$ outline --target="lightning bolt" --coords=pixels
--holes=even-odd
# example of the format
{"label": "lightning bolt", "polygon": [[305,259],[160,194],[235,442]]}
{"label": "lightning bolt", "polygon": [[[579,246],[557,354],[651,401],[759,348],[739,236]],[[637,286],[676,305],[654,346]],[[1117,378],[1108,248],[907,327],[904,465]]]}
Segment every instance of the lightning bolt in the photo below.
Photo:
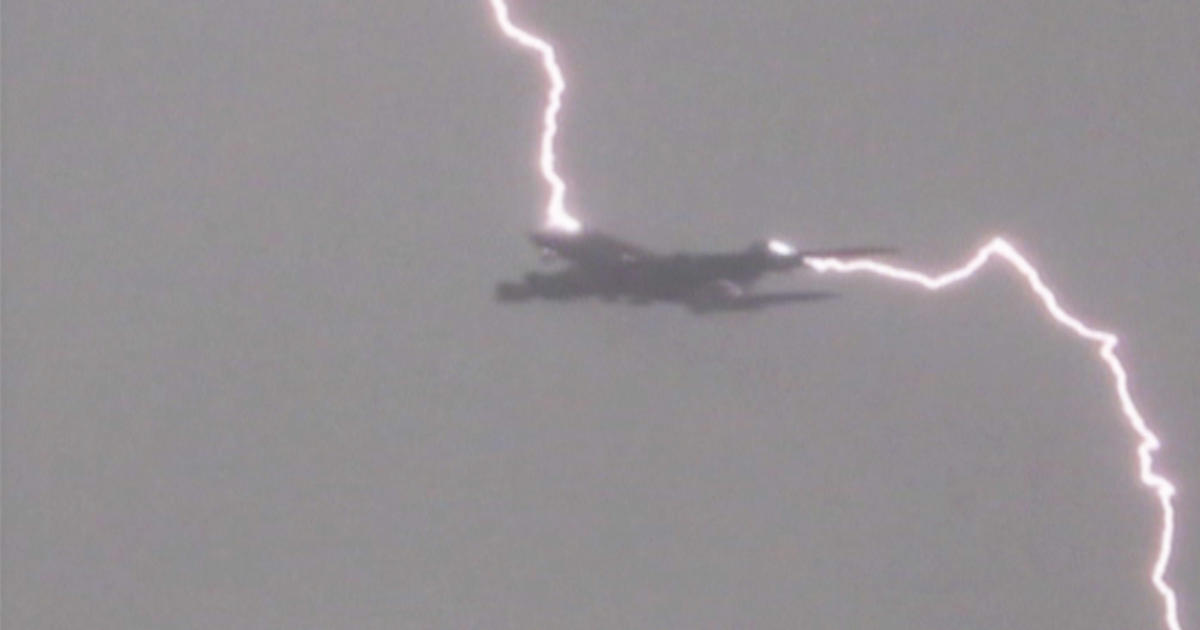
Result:
{"label": "lightning bolt", "polygon": [[834,258],[807,258],[805,264],[820,273],[871,273],[889,280],[918,285],[930,291],[938,291],[972,277],[993,258],[998,258],[1014,267],[1025,279],[1030,289],[1057,324],[1070,330],[1078,337],[1095,345],[1098,357],[1110,371],[1124,418],[1140,439],[1136,448],[1140,482],[1157,496],[1162,512],[1162,521],[1157,552],[1150,577],[1151,582],[1163,601],[1165,626],[1171,630],[1181,630],[1178,614],[1177,595],[1164,576],[1172,554],[1175,525],[1175,512],[1172,500],[1177,490],[1171,481],[1154,470],[1153,453],[1161,447],[1160,439],[1150,428],[1133,400],[1129,387],[1128,372],[1115,353],[1119,340],[1117,334],[1091,327],[1064,309],[1055,294],[1042,279],[1037,270],[1014,246],[999,236],[984,246],[962,266],[935,276],[867,259],[847,261]]}
{"label": "lightning bolt", "polygon": [[[1138,436],[1137,456],[1139,480],[1157,496],[1162,512],[1162,526],[1150,580],[1163,601],[1165,626],[1170,630],[1182,630],[1178,617],[1177,595],[1164,576],[1172,554],[1175,525],[1174,497],[1176,489],[1170,480],[1155,471],[1153,455],[1161,446],[1160,440],[1150,428],[1135,404],[1129,389],[1128,374],[1115,352],[1119,339],[1116,334],[1091,327],[1062,308],[1057,297],[1045,283],[1036,268],[1014,247],[1002,238],[995,238],[982,248],[965,265],[936,276],[867,259],[846,261],[834,258],[806,258],[805,264],[820,273],[869,273],[894,281],[919,285],[931,291],[937,291],[970,278],[993,258],[999,258],[1011,265],[1025,278],[1030,289],[1054,320],[1080,338],[1095,345],[1098,357],[1109,369],[1124,418]],[[553,47],[545,40],[515,25],[511,20],[508,7],[504,0],[489,0],[497,22],[504,35],[523,47],[534,50],[541,56],[543,68],[549,80],[539,155],[541,175],[550,188],[550,197],[545,210],[547,228],[574,233],[582,230],[582,223],[565,209],[566,184],[555,168],[554,142],[558,129],[557,118],[566,84]]]}
{"label": "lightning bolt", "polygon": [[566,85],[561,68],[558,64],[554,48],[545,40],[516,26],[511,20],[508,7],[503,0],[489,0],[496,19],[504,35],[524,47],[534,50],[541,56],[543,68],[549,80],[549,86],[546,97],[547,103],[543,112],[543,126],[540,144],[539,163],[542,176],[550,188],[550,197],[545,210],[546,228],[573,233],[582,230],[582,223],[565,209],[566,183],[556,169],[556,159],[554,144],[558,129],[557,117],[562,105],[562,98]]}

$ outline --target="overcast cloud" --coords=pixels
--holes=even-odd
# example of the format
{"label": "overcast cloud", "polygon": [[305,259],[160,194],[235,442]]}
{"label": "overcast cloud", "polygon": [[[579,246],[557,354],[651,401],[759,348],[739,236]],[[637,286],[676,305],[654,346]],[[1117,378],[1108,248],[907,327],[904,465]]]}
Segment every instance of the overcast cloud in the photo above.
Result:
{"label": "overcast cloud", "polygon": [[[1160,628],[1160,605],[1147,581],[1161,514],[1134,477],[1134,437],[1118,413],[1108,374],[1080,342],[1054,327],[1012,274],[998,267],[939,297],[865,278],[781,278],[768,286],[839,291],[838,300],[702,318],[677,307],[494,303],[493,287],[539,264],[525,237],[546,198],[533,163],[544,79],[534,58],[498,36],[485,2],[8,0],[3,13],[3,627],[54,628]],[[1165,443],[1160,466],[1179,482],[1179,536],[1170,578],[1180,589],[1184,627],[1200,625],[1200,387],[1200,246],[1200,4],[1181,2],[832,2],[689,0],[515,3],[514,15],[557,43],[570,81],[560,147],[571,203],[587,221],[661,251],[738,248],[767,233],[807,246],[894,244],[905,262],[932,269],[956,264],[998,231],[1026,250],[1073,311],[1120,333],[1135,396]]]}

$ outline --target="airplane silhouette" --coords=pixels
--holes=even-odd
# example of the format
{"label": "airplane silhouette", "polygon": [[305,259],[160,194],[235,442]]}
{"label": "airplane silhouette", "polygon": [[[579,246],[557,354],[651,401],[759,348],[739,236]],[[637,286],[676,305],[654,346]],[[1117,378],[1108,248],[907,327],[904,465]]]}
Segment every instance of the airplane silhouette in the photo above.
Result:
{"label": "airplane silhouette", "polygon": [[520,283],[502,282],[496,286],[496,299],[505,302],[518,302],[537,298],[560,301],[596,296],[612,302],[621,299],[631,304],[680,303],[697,313],[756,310],[772,305],[828,299],[837,294],[817,291],[766,293],[751,293],[753,285],[768,272],[783,272],[805,267],[809,258],[853,258],[893,252],[889,248],[868,247],[799,251],[778,240],[760,240],[741,252],[661,255],[598,231],[569,232],[548,230],[531,233],[530,239],[542,252],[544,259],[565,261],[568,267],[554,272],[529,272]]}

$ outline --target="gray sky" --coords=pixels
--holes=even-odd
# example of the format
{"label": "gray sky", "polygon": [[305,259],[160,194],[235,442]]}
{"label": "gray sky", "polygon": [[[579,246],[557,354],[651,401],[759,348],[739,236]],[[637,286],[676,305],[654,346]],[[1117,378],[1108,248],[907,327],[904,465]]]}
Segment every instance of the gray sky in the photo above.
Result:
{"label": "gray sky", "polygon": [[[493,303],[493,286],[537,265],[523,234],[538,223],[544,196],[533,159],[544,82],[535,60],[499,37],[485,2],[196,2],[8,0],[3,10],[3,621],[4,628],[1088,628],[1160,627],[1160,607],[1146,580],[1161,515],[1134,478],[1133,438],[1117,411],[1108,376],[1086,347],[1054,327],[1011,275],[998,267],[939,297],[865,278],[792,278],[768,284],[840,291],[840,299],[755,313],[696,318],[681,308]],[[1200,261],[1200,6],[1194,3],[1036,2],[807,3],[778,1],[521,2],[514,15],[557,43],[570,81],[560,147],[570,202],[588,221],[662,250],[735,248],[767,233],[812,246],[886,243],[902,248],[904,261],[935,269],[957,263],[997,231],[1024,247],[1073,311],[1120,333],[1136,399],[1167,444],[1160,463],[1180,483],[1178,547],[1170,576],[1181,592],[1184,628],[1200,626],[1200,411],[1197,265]]]}

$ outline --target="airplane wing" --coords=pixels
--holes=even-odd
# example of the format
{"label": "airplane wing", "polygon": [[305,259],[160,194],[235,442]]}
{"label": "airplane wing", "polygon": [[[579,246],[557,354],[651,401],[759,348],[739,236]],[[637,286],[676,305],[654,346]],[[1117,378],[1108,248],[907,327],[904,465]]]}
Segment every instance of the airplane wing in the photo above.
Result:
{"label": "airplane wing", "polygon": [[822,291],[809,291],[747,294],[738,287],[726,281],[720,281],[704,288],[686,302],[686,306],[694,313],[703,314],[718,312],[751,311],[782,304],[817,301],[833,298],[838,294]]}
{"label": "airplane wing", "polygon": [[716,309],[745,297],[745,291],[735,283],[725,279],[720,279],[700,286],[687,296],[684,302],[690,309],[696,312],[703,312]]}

